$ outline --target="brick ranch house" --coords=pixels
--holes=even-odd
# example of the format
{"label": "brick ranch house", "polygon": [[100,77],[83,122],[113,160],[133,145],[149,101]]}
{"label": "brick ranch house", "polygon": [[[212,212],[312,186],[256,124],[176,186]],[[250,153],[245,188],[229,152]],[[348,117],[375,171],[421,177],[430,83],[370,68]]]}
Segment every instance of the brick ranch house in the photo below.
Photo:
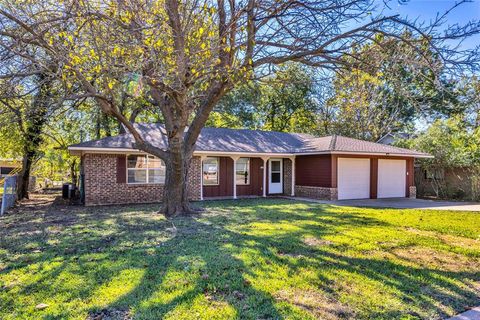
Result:
{"label": "brick ranch house", "polygon": [[[339,136],[317,137],[305,134],[219,128],[204,128],[199,137],[189,171],[188,184],[189,199],[196,200],[280,195],[331,200],[398,197],[416,197],[414,181],[414,159],[431,156],[416,151]],[[97,205],[158,202],[162,200],[165,177],[165,168],[163,161],[133,148],[133,137],[127,133],[98,140],[80,143],[69,147],[70,154],[81,156],[82,190],[85,206]],[[158,124],[135,124],[146,140],[159,147],[165,148],[166,140],[163,127]]]}

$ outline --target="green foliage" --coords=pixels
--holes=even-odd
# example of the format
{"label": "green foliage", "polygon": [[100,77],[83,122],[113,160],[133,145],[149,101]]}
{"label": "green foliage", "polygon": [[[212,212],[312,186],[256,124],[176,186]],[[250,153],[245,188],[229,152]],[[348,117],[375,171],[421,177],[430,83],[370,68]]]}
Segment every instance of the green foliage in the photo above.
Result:
{"label": "green foliage", "polygon": [[313,98],[314,83],[313,70],[296,63],[288,63],[283,65],[272,75],[261,80],[253,81],[237,88],[223,98],[210,118],[207,125],[214,126],[224,126],[292,132],[312,132],[316,126],[316,113],[317,105]]}
{"label": "green foliage", "polygon": [[313,77],[312,70],[305,67],[299,64],[289,63],[281,66],[273,76],[266,79],[263,86],[261,86],[261,96],[259,106],[259,110],[260,116],[263,121],[264,129],[276,131],[301,132],[307,132],[312,130],[315,126],[315,116],[316,106],[312,99],[313,85]]}
{"label": "green foliage", "polygon": [[418,150],[432,154],[436,158],[423,160],[426,166],[444,168],[467,167],[480,165],[480,128],[476,128],[470,125],[463,116],[456,116],[445,120],[436,120],[425,132],[420,134],[417,138],[407,142],[401,142],[401,144],[406,145]]}
{"label": "green foliage", "polygon": [[442,67],[434,53],[429,48],[426,40],[412,38],[410,34],[405,33],[402,40],[377,35],[376,42],[368,44],[353,50],[352,55],[345,56],[345,63],[350,66],[348,71],[337,74],[334,80],[334,91],[328,104],[337,109],[336,116],[336,131],[341,134],[374,141],[391,132],[410,131],[414,120],[418,115],[427,116],[439,113],[450,114],[457,112],[459,105],[453,90],[454,83],[447,82],[441,78],[436,77],[437,72],[424,65],[425,58],[441,74]]}
{"label": "green foliage", "polygon": [[23,148],[22,136],[15,123],[8,121],[0,116],[0,158],[19,158],[22,156]]}
{"label": "green foliage", "polygon": [[[434,156],[434,159],[419,159],[422,169],[427,170],[430,175],[428,182],[437,197],[452,199],[459,199],[480,200],[480,129],[468,121],[465,116],[457,116],[444,120],[437,120],[424,132],[420,134],[417,138],[411,140],[399,141],[397,145],[414,149],[426,152]],[[445,179],[446,173],[461,169],[459,179],[464,181],[461,186],[451,185],[453,182]],[[423,185],[419,185],[421,193]]]}
{"label": "green foliage", "polygon": [[210,116],[206,126],[215,127],[245,128],[254,129],[258,129],[262,127],[258,110],[258,106],[261,95],[260,83],[255,81],[251,81],[236,88],[223,97],[219,102]]}
{"label": "green foliage", "polygon": [[226,128],[230,128],[239,129],[244,127],[244,123],[243,125],[242,122],[241,118],[231,113],[223,112],[219,112],[213,111],[210,115],[206,125],[207,127]]}

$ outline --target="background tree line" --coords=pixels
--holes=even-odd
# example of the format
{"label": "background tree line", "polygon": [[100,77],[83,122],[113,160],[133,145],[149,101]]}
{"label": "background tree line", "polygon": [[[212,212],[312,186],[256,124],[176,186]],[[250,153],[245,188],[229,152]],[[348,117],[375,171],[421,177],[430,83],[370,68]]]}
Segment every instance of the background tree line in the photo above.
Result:
{"label": "background tree line", "polygon": [[245,128],[293,132],[301,132],[323,135],[337,134],[376,142],[386,134],[402,132],[414,134],[416,130],[432,123],[436,120],[461,115],[468,117],[475,127],[480,125],[479,96],[479,82],[476,76],[451,77],[435,58],[435,54],[425,45],[420,45],[421,55],[430,57],[436,71],[422,65],[419,51],[412,49],[403,41],[378,35],[376,44],[368,44],[354,49],[354,53],[344,56],[350,66],[326,79],[324,75],[317,76],[315,68],[305,66],[292,62],[279,66],[273,75],[251,81],[237,88],[220,101],[211,116],[207,124],[211,126]]}
{"label": "background tree line", "polygon": [[[436,74],[428,68],[419,68],[421,58],[402,41],[378,35],[376,43],[354,48],[356,60],[351,62],[351,55],[344,56],[351,67],[327,76],[318,74],[318,69],[293,62],[280,65],[268,76],[253,79],[238,87],[221,99],[210,115],[206,125],[213,127],[243,128],[328,135],[335,134],[374,141],[389,133],[408,133],[418,138],[407,141],[399,141],[399,145],[435,154],[435,161],[426,162],[427,166],[434,168],[463,165],[467,158],[469,165],[476,164],[479,158],[472,154],[464,158],[465,150],[480,149],[477,130],[480,124],[480,83],[477,76],[450,78],[440,70]],[[63,100],[57,84],[47,79],[37,78],[43,89],[32,93],[25,91],[27,87],[19,83],[9,98],[4,86],[4,97],[0,101],[0,133],[2,157],[22,158],[26,166],[34,168],[33,174],[39,177],[39,184],[45,184],[44,180],[53,181],[72,180],[76,182],[79,163],[78,158],[70,156],[67,151],[68,145],[92,139],[97,139],[126,132],[124,126],[113,118],[106,116],[95,102],[81,98],[67,101]],[[121,98],[121,112],[133,122],[162,122],[162,115],[155,112],[152,103],[136,96],[139,83],[131,83],[129,88]],[[455,128],[455,134],[462,133],[468,143],[459,151],[450,143],[444,143],[445,138],[449,139],[450,131],[444,127]],[[433,53],[425,46],[423,52],[433,57]],[[22,197],[29,194],[21,188]]]}

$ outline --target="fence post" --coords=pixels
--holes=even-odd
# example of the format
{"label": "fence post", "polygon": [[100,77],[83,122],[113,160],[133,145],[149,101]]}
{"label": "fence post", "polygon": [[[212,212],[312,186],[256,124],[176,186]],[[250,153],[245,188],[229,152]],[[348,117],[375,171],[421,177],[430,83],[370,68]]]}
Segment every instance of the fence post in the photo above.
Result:
{"label": "fence post", "polygon": [[8,176],[5,180],[4,183],[3,194],[0,211],[0,215],[2,215],[10,208],[15,204],[16,200],[17,178],[16,174],[12,176]]}

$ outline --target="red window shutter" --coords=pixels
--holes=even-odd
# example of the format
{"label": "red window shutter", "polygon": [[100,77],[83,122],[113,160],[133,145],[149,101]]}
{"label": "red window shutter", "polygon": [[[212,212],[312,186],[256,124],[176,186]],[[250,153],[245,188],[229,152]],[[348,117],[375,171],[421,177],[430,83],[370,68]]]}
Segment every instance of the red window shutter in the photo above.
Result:
{"label": "red window shutter", "polygon": [[126,175],[126,156],[124,155],[118,155],[117,158],[117,183],[126,183],[127,178]]}

